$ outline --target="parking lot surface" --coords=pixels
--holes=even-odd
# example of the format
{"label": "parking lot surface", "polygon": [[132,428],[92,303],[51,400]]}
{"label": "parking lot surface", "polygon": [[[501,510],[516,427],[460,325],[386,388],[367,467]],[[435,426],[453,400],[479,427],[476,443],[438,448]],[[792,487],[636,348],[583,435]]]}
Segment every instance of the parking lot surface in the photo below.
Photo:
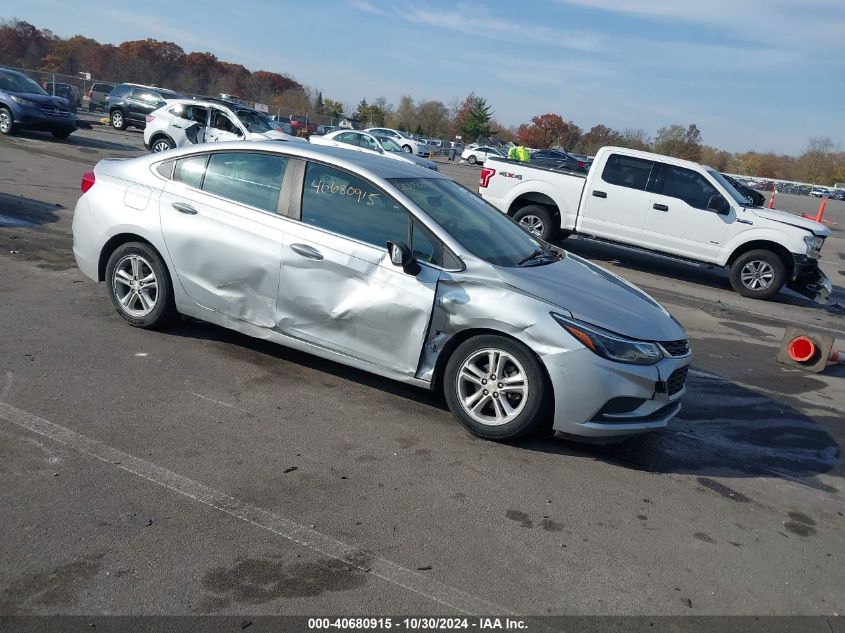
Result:
{"label": "parking lot surface", "polygon": [[[845,337],[845,203],[829,202],[826,214],[833,232],[822,252],[822,266],[837,288],[825,308],[784,291],[772,303],[746,300],[731,291],[726,273],[576,239],[561,244],[644,288],[679,319],[689,334],[695,357],[682,412],[668,429],[612,446],[589,446],[546,437],[501,445],[472,437],[453,419],[439,396],[190,319],[156,333],[130,328],[115,314],[102,289],[74,267],[70,228],[81,175],[102,158],[141,155],[141,132],[96,127],[62,142],[34,133],[0,141],[0,531],[0,613],[193,614],[517,613],[522,614],[834,614],[845,609],[845,497],[841,453],[845,440],[845,367],[814,375],[786,368],[775,361],[784,328],[792,324]],[[439,161],[442,172],[476,191],[479,168]],[[814,214],[819,201],[778,194],[777,208]]]}

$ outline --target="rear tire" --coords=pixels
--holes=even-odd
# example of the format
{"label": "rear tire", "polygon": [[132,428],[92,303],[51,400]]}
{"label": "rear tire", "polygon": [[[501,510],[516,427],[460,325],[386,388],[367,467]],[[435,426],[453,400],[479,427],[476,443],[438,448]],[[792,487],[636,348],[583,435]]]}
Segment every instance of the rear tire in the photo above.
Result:
{"label": "rear tire", "polygon": [[780,290],[786,281],[786,267],[778,255],[772,251],[759,249],[750,251],[739,256],[733,263],[730,270],[730,279],[732,287],[740,296],[763,300],[767,300],[775,296]]}
{"label": "rear tire", "polygon": [[54,138],[59,139],[67,139],[73,131],[71,130],[52,130],[51,133]]}
{"label": "rear tire", "polygon": [[176,315],[173,288],[167,268],[159,254],[151,245],[141,242],[129,242],[119,246],[111,255],[106,266],[105,278],[109,298],[118,315],[133,326],[146,329],[160,328],[170,322]]}
{"label": "rear tire", "polygon": [[121,131],[126,129],[128,124],[122,111],[120,110],[114,110],[110,115],[110,121],[113,128]]}
{"label": "rear tire", "polygon": [[559,231],[559,227],[555,223],[553,214],[547,208],[537,205],[527,205],[516,212],[513,217],[521,226],[534,236],[549,242],[555,239]]}
{"label": "rear tire", "polygon": [[0,106],[0,134],[7,136],[11,136],[15,134],[16,128],[14,121],[14,117],[11,111],[6,106]]}
{"label": "rear tire", "polygon": [[539,360],[532,351],[519,342],[499,335],[481,335],[469,339],[456,348],[447,362],[443,380],[444,395],[450,410],[470,432],[482,438],[501,441],[515,439],[535,432],[547,422],[548,401],[551,396],[551,389]]}
{"label": "rear tire", "polygon": [[169,150],[175,147],[175,144],[168,138],[164,137],[160,137],[155,139],[151,145],[151,152],[156,153]]}

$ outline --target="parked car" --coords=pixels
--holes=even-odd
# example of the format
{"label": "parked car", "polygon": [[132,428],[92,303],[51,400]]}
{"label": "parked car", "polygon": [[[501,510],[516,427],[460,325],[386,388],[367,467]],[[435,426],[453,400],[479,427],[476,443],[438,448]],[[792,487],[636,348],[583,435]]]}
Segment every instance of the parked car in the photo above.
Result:
{"label": "parked car", "polygon": [[284,133],[289,135],[293,135],[293,130],[291,125],[289,121],[271,119],[269,122],[270,125]]}
{"label": "parked car", "polygon": [[339,129],[337,126],[329,125],[318,125],[315,133],[319,135],[324,135]]}
{"label": "parked car", "polygon": [[763,206],[766,199],[761,193],[745,185],[729,175],[722,173],[722,177],[726,180],[751,204],[755,206]]}
{"label": "parked car", "polygon": [[530,162],[534,165],[566,170],[578,173],[586,173],[589,169],[590,163],[576,158],[573,156],[562,151],[553,149],[540,149],[531,154]]}
{"label": "parked car", "polygon": [[808,194],[811,197],[816,197],[820,198],[829,196],[830,192],[827,188],[823,187],[816,186],[811,189]]}
{"label": "parked car", "polygon": [[845,189],[836,188],[838,189],[833,189],[829,198],[841,201],[845,200]]}
{"label": "parked car", "polygon": [[387,136],[406,152],[414,154],[419,156],[430,157],[431,150],[428,144],[415,139],[409,134],[402,132],[398,130],[389,128],[374,127],[365,129],[364,131],[381,136]]}
{"label": "parked car", "polygon": [[482,145],[482,146],[467,147],[461,154],[461,159],[466,161],[471,164],[483,164],[489,156],[494,156],[502,158],[506,157],[504,153],[497,148]]}
{"label": "parked car", "polygon": [[125,83],[115,87],[106,99],[106,106],[112,127],[119,130],[123,130],[130,126],[142,129],[146,126],[146,116],[165,105],[165,100],[185,98],[181,94],[161,88]]}
{"label": "parked car", "polygon": [[116,84],[108,82],[98,82],[93,83],[88,92],[88,102],[87,107],[90,112],[94,112],[98,111],[107,112],[106,99],[114,88]]}
{"label": "parked car", "polygon": [[73,221],[74,252],[79,269],[93,281],[105,281],[105,291],[118,316],[134,327],[156,328],[183,314],[411,385],[441,390],[452,413],[471,432],[485,438],[507,440],[547,428],[572,437],[615,438],[662,428],[679,412],[691,356],[684,328],[662,306],[636,287],[600,267],[539,240],[451,179],[402,161],[337,148],[302,144],[265,142],[187,148],[125,160],[103,160],[85,174]]}
{"label": "parked car", "polygon": [[231,102],[219,100],[175,99],[166,101],[165,105],[146,117],[146,126],[144,130],[144,144],[147,151],[158,152],[187,145],[235,140],[278,140],[300,142],[308,141],[285,133],[275,127],[267,115]]}
{"label": "parked car", "polygon": [[24,73],[0,67],[0,134],[7,136],[13,135],[19,130],[48,131],[56,138],[64,139],[79,127],[78,119],[70,111],[68,101],[61,97],[55,97],[49,94],[35,81]]}
{"label": "parked car", "polygon": [[291,115],[289,118],[293,134],[301,136],[307,136],[316,133],[317,129],[316,125],[308,121],[306,116],[298,115]]}
{"label": "parked car", "polygon": [[82,100],[81,93],[78,87],[72,84],[56,82],[45,82],[43,86],[47,93],[56,96],[62,97],[68,101],[70,111],[76,113],[81,104]]}
{"label": "parked car", "polygon": [[824,304],[832,291],[831,281],[817,266],[823,244],[831,232],[824,225],[784,212],[751,206],[716,170],[682,159],[618,147],[605,147],[598,151],[592,168],[586,176],[535,168],[531,163],[519,163],[490,157],[481,172],[479,191],[483,198],[544,240],[552,240],[563,231],[565,236],[574,233],[660,254],[728,268],[733,289],[743,296],[759,299],[772,299],[784,286]]}
{"label": "parked car", "polygon": [[338,147],[380,154],[386,157],[408,162],[433,170],[438,171],[437,164],[433,161],[404,152],[390,137],[378,135],[360,131],[338,130],[322,136],[316,135],[312,136],[310,140],[312,144]]}

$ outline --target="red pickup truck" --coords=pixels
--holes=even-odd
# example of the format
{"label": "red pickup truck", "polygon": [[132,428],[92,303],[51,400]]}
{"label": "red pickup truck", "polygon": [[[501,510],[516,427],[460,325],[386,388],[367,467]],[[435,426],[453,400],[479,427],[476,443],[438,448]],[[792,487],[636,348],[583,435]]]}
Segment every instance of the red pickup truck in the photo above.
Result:
{"label": "red pickup truck", "polygon": [[316,125],[307,121],[307,117],[302,115],[292,115],[289,117],[293,135],[306,136],[316,133]]}

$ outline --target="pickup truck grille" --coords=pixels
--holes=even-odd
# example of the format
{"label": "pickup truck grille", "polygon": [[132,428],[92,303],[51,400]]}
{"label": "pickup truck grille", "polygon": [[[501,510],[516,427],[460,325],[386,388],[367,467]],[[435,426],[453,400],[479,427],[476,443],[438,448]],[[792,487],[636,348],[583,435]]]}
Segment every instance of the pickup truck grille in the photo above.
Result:
{"label": "pickup truck grille", "polygon": [[684,367],[676,370],[671,374],[666,382],[667,394],[671,396],[681,391],[684,387],[689,367]]}
{"label": "pickup truck grille", "polygon": [[673,357],[681,357],[687,355],[689,352],[689,347],[687,339],[671,341],[661,341],[659,343],[668,354]]}

